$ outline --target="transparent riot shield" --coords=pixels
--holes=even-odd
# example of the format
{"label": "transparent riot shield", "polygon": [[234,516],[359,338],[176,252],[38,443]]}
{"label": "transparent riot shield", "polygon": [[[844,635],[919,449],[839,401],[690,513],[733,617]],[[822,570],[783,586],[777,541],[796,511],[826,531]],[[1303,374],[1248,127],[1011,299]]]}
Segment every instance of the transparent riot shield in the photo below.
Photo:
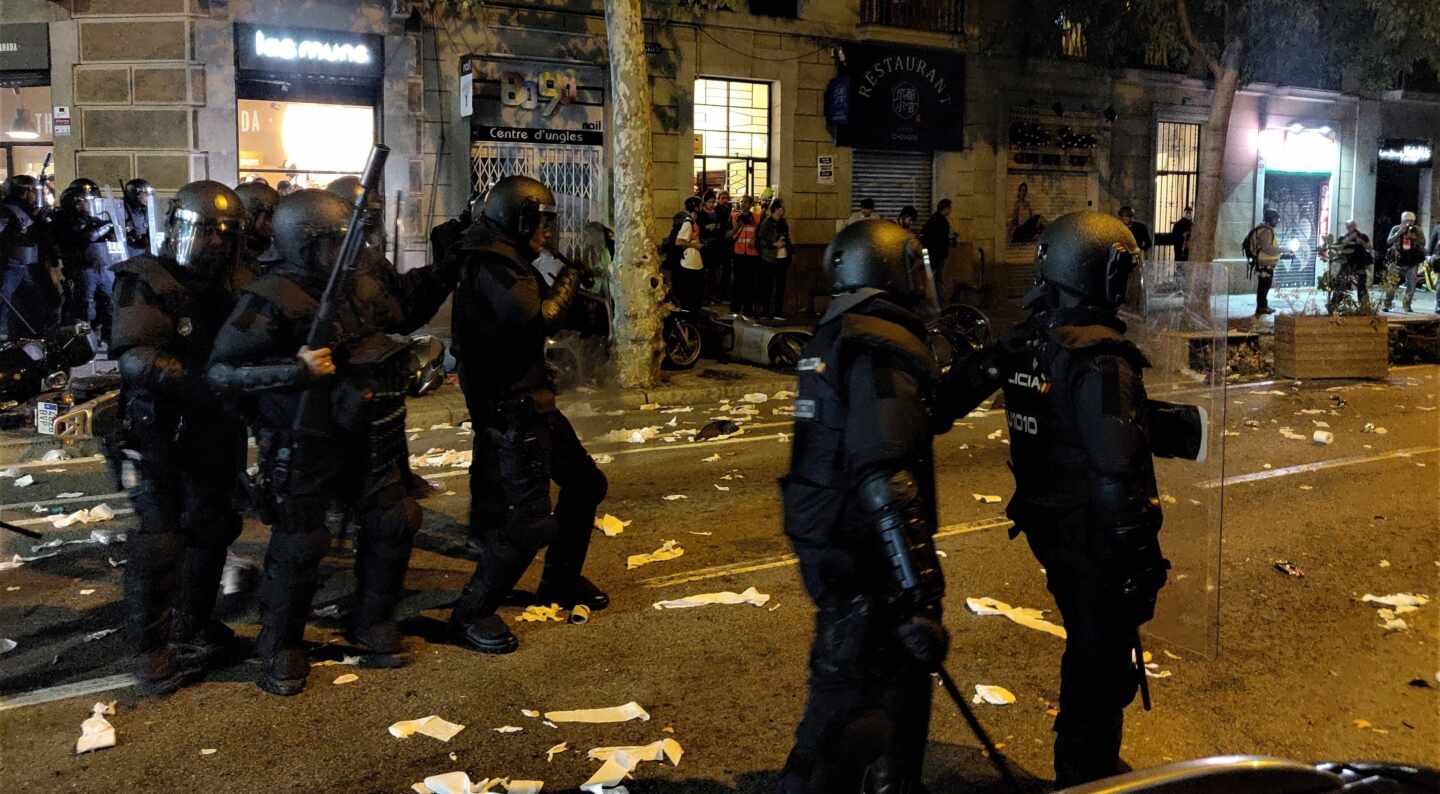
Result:
{"label": "transparent riot shield", "polygon": [[129,257],[125,242],[125,224],[126,214],[122,195],[118,197],[109,185],[101,187],[101,197],[95,201],[95,206],[92,212],[98,219],[111,221],[113,225],[112,234],[105,240],[108,261],[111,266],[124,261]]}
{"label": "transparent riot shield", "polygon": [[146,207],[146,216],[148,228],[149,253],[153,256],[158,256],[164,240],[164,223],[159,214],[159,201],[155,192],[152,188],[146,191],[145,195]]}
{"label": "transparent riot shield", "polygon": [[1224,509],[1225,390],[1229,344],[1224,264],[1149,262],[1142,268],[1140,280],[1121,316],[1128,324],[1127,336],[1144,350],[1153,367],[1145,375],[1150,400],[1182,406],[1171,411],[1152,410],[1152,439],[1158,453],[1155,462],[1164,522],[1160,537],[1161,547],[1172,564],[1168,583],[1160,595],[1155,617],[1142,631],[1159,648],[1173,647],[1214,659],[1219,653],[1220,554]]}

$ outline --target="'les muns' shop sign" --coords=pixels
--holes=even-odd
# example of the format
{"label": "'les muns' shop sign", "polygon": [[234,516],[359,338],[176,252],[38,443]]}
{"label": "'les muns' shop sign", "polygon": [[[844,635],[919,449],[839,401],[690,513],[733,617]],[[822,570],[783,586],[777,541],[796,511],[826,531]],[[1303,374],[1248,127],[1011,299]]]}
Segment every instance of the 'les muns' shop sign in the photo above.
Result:
{"label": "'les muns' shop sign", "polygon": [[884,148],[958,150],[963,148],[964,63],[960,56],[938,50],[907,49],[870,45],[845,45],[850,91],[847,124],[836,126],[837,142],[843,145]]}
{"label": "'les muns' shop sign", "polygon": [[236,64],[238,69],[261,72],[310,74],[345,78],[380,79],[384,68],[383,37],[373,34],[302,28],[285,28],[237,23],[235,27]]}

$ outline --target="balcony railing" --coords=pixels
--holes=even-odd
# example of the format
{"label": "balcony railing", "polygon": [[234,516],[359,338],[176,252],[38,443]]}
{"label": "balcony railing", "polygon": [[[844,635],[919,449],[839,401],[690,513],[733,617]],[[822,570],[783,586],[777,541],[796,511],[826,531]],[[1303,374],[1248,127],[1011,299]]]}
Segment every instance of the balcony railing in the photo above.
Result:
{"label": "balcony railing", "polygon": [[948,33],[963,33],[965,1],[961,0],[860,0],[860,23]]}

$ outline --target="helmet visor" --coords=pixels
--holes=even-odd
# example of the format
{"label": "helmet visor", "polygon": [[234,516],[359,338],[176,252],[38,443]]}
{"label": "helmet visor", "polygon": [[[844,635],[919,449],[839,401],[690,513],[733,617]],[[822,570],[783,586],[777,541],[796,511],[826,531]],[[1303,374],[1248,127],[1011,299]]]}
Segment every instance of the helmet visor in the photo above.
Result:
{"label": "helmet visor", "polygon": [[240,222],[233,220],[204,218],[199,213],[185,209],[176,209],[174,213],[169,234],[173,242],[174,258],[177,264],[206,276],[216,276],[227,273],[233,268],[240,249],[242,226]]}

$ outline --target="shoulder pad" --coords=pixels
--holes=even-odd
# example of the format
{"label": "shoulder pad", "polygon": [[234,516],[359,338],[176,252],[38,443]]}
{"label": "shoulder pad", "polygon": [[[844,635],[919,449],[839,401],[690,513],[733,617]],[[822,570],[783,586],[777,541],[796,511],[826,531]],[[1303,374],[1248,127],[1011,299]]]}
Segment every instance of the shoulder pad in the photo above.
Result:
{"label": "shoulder pad", "polygon": [[1049,331],[1052,340],[1067,351],[1117,355],[1125,358],[1133,365],[1141,369],[1151,367],[1149,360],[1136,345],[1117,331],[1104,325],[1057,326]]}
{"label": "shoulder pad", "polygon": [[285,315],[291,317],[305,316],[312,313],[319,302],[303,289],[297,282],[278,274],[271,273],[262,276],[244,287],[243,292],[252,294],[274,305]]}
{"label": "shoulder pad", "polygon": [[907,368],[931,381],[939,377],[939,368],[930,350],[925,343],[903,326],[880,318],[864,315],[847,313],[843,316],[840,336],[841,344],[847,347],[852,345],[886,352],[896,356]]}

